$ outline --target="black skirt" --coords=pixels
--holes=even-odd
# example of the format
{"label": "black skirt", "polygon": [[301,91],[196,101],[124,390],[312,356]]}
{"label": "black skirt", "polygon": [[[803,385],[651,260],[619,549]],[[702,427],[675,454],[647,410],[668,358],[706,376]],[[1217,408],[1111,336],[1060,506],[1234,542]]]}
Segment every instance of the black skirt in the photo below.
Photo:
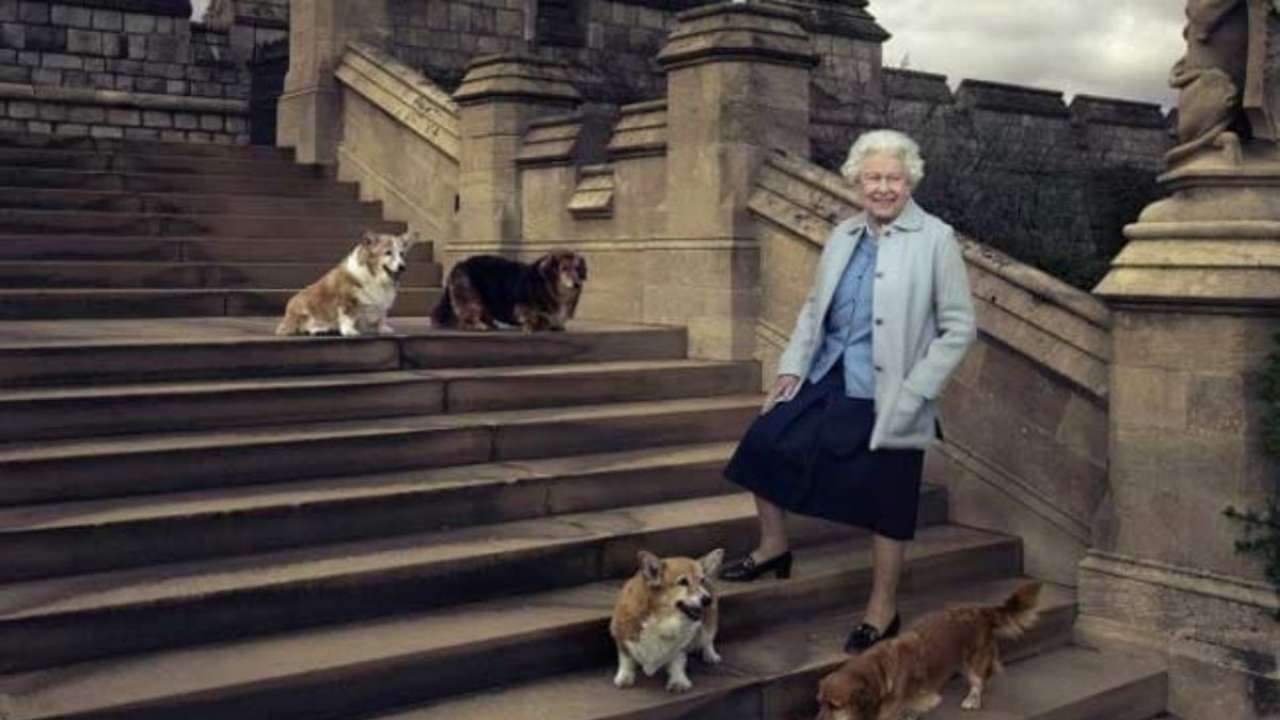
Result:
{"label": "black skirt", "polygon": [[724,477],[790,512],[818,517],[865,528],[892,539],[911,540],[915,534],[925,451],[916,449],[868,449],[875,418],[874,403],[869,399],[850,398],[845,395],[843,366],[839,364],[818,383],[805,382],[795,398],[777,405],[752,423],[724,471]]}

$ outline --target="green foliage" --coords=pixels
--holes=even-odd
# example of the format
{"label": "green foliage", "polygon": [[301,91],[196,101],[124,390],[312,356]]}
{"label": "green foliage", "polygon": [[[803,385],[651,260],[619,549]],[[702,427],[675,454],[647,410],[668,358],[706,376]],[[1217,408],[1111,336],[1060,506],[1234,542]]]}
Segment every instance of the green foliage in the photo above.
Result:
{"label": "green foliage", "polygon": [[[1272,497],[1269,507],[1262,511],[1251,509],[1241,511],[1233,507],[1228,507],[1224,514],[1243,523],[1244,537],[1236,541],[1235,546],[1238,551],[1256,556],[1262,563],[1267,577],[1280,595],[1280,483]],[[1260,381],[1260,396],[1264,403],[1264,447],[1270,456],[1280,458],[1280,350],[1271,354]],[[1272,338],[1280,348],[1280,332]],[[1280,621],[1280,610],[1275,618]]]}

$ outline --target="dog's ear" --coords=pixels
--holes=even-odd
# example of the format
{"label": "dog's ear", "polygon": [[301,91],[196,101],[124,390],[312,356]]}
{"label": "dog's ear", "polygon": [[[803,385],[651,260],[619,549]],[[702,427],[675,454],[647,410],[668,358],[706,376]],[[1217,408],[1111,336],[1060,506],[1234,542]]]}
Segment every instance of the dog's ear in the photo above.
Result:
{"label": "dog's ear", "polygon": [[367,247],[372,247],[379,241],[379,235],[372,231],[366,230],[362,232],[361,243]]}
{"label": "dog's ear", "polygon": [[642,575],[648,584],[654,586],[661,584],[663,571],[661,559],[649,552],[641,549],[638,553],[638,559]]}
{"label": "dog's ear", "polygon": [[882,652],[876,658],[875,663],[878,683],[880,687],[880,695],[885,696],[891,695],[894,691],[896,678],[898,671],[898,660],[896,652]]}
{"label": "dog's ear", "polygon": [[705,576],[714,576],[723,561],[725,551],[721,548],[717,548],[699,559],[698,561],[702,568]]}
{"label": "dog's ear", "polygon": [[550,253],[541,257],[535,262],[534,267],[539,275],[548,280],[554,280],[557,272],[557,259],[554,253]]}
{"label": "dog's ear", "polygon": [[584,257],[580,255],[576,255],[575,269],[579,280],[584,281],[587,279],[587,265]]}

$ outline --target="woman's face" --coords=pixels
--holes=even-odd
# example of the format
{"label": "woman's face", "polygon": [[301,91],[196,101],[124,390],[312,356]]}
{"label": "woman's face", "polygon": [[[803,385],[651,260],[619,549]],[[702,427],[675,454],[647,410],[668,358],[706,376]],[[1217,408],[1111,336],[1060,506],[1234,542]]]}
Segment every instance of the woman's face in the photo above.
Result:
{"label": "woman's face", "polygon": [[898,217],[910,196],[911,189],[906,170],[902,162],[894,153],[872,153],[865,158],[857,179],[858,187],[867,213],[877,225],[887,224]]}

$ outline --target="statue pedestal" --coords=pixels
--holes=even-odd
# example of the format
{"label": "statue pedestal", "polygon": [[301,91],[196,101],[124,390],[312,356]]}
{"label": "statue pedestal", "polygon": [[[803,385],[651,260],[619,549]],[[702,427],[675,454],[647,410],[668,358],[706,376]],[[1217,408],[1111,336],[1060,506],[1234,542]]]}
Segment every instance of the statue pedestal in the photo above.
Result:
{"label": "statue pedestal", "polygon": [[1182,718],[1280,718],[1280,625],[1272,616],[1280,605],[1258,559],[1238,553],[1233,545],[1242,535],[1242,524],[1223,515],[1227,507],[1263,509],[1273,498],[1280,469],[1263,451],[1262,403],[1257,380],[1273,349],[1272,335],[1280,326],[1280,163],[1272,146],[1236,148],[1230,139],[1216,150],[1201,152],[1161,178],[1173,195],[1150,206],[1124,231],[1130,242],[1113,262],[1111,272],[1095,290],[1113,309],[1110,397],[1110,494],[1095,524],[1094,546],[1079,568],[1080,615],[1076,636],[1083,644],[1136,646],[1164,653],[1170,664],[1170,710]]}

